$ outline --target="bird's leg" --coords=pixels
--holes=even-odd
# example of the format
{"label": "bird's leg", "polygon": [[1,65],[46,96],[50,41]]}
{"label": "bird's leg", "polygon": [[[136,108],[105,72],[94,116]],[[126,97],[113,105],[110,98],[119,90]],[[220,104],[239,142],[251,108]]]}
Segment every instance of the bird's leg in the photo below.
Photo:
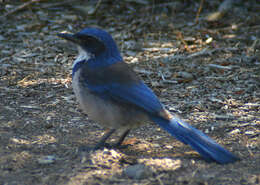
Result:
{"label": "bird's leg", "polygon": [[109,131],[107,132],[103,135],[101,139],[96,145],[94,148],[95,150],[98,149],[99,149],[105,146],[106,145],[105,142],[116,130],[117,129],[109,129],[111,130],[107,130]]}
{"label": "bird's leg", "polygon": [[115,147],[119,147],[121,145],[125,138],[128,134],[130,131],[130,129],[127,129],[120,137],[118,141],[115,143]]}
{"label": "bird's leg", "polygon": [[98,142],[94,148],[95,150],[99,149],[103,147],[113,148],[116,147],[114,148],[120,147],[120,146],[124,140],[126,136],[127,136],[130,131],[130,129],[128,129],[125,131],[123,133],[120,137],[118,141],[115,144],[111,145],[110,145],[104,142],[117,130],[115,129],[111,129],[109,130],[107,131],[109,132],[106,132],[99,142]]}

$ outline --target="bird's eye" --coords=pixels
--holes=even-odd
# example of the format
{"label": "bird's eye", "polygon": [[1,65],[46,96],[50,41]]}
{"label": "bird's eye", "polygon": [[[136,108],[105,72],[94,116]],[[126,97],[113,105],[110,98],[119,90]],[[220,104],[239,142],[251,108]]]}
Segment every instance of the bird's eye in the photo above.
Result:
{"label": "bird's eye", "polygon": [[103,52],[105,50],[105,46],[103,42],[98,39],[94,37],[82,35],[79,35],[79,39],[81,40],[81,43],[83,46],[85,48],[90,52],[94,54],[97,54]]}

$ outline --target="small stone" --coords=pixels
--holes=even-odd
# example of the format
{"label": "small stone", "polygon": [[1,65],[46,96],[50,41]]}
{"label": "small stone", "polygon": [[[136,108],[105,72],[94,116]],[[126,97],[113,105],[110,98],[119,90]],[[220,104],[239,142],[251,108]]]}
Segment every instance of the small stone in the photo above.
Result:
{"label": "small stone", "polygon": [[173,146],[171,145],[166,145],[165,148],[169,149],[173,149]]}
{"label": "small stone", "polygon": [[240,133],[240,130],[239,129],[235,129],[230,132],[228,133],[231,135],[235,134]]}
{"label": "small stone", "polygon": [[178,77],[180,77],[184,79],[193,79],[193,75],[187,72],[183,71],[182,72],[178,72]]}
{"label": "small stone", "polygon": [[129,56],[136,56],[136,52],[134,52],[129,50],[125,53]]}
{"label": "small stone", "polygon": [[1,34],[0,36],[0,40],[5,40],[5,39]]}
{"label": "small stone", "polygon": [[126,174],[129,178],[136,179],[142,179],[146,178],[151,175],[152,171],[151,170],[148,166],[146,166],[143,164],[135,164],[137,165],[132,165],[125,168],[124,170],[124,174]]}
{"label": "small stone", "polygon": [[162,147],[161,146],[160,144],[153,144],[153,147],[158,148]]}
{"label": "small stone", "polygon": [[131,63],[138,63],[138,58],[133,58],[131,61]]}
{"label": "small stone", "polygon": [[212,39],[214,38],[210,37],[205,41],[206,43],[207,44],[208,44],[212,42],[214,40]]}
{"label": "small stone", "polygon": [[245,131],[246,136],[247,135],[252,135],[256,133],[253,131]]}
{"label": "small stone", "polygon": [[165,171],[172,170],[170,171],[176,170],[180,168],[182,164],[180,160],[173,159],[169,158],[156,158],[158,159],[152,158],[146,158],[142,159],[139,159],[138,162],[147,166],[149,166],[150,169],[157,172],[160,171]]}
{"label": "small stone", "polygon": [[37,160],[39,164],[51,164],[55,162],[56,161],[56,157],[53,155],[49,155],[47,156],[43,156],[41,157]]}
{"label": "small stone", "polygon": [[221,120],[225,121],[226,120],[232,120],[235,118],[231,115],[215,115],[215,119],[217,120]]}
{"label": "small stone", "polygon": [[78,19],[76,15],[64,15],[63,18],[70,21],[76,21]]}

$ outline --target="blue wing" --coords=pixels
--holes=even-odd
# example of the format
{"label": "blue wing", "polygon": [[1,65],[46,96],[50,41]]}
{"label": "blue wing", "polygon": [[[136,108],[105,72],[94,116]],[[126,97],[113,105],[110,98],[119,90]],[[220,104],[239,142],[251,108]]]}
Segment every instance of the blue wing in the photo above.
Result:
{"label": "blue wing", "polygon": [[99,96],[106,99],[111,99],[120,102],[137,106],[138,107],[149,113],[158,113],[162,108],[161,104],[155,95],[150,88],[146,86],[126,64],[122,62],[120,62],[104,68],[90,69],[87,65],[83,68],[81,76],[81,83],[89,89],[90,91]]}
{"label": "blue wing", "polygon": [[92,91],[102,96],[100,97],[113,99],[117,101],[129,104],[132,104],[137,106],[143,109],[149,113],[158,113],[162,108],[162,106],[157,98],[152,91],[152,90],[147,87],[144,83],[140,82],[137,84],[122,84],[114,82],[114,83],[109,84],[97,85],[88,85],[88,88]]}

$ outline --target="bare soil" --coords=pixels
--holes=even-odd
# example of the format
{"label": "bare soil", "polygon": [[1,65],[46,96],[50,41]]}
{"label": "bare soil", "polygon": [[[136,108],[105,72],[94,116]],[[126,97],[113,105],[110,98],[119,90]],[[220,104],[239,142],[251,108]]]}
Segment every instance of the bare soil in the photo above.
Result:
{"label": "bare soil", "polygon": [[[197,24],[195,24],[195,18],[200,5],[200,1],[174,1],[167,4],[148,1],[107,1],[103,0],[93,15],[91,11],[98,2],[81,4],[77,1],[62,4],[62,1],[44,1],[35,3],[7,17],[1,17],[0,42],[0,184],[6,185],[51,184],[165,184],[260,184],[260,51],[260,5],[258,1],[240,1],[219,20],[208,22],[205,17],[218,9],[220,2],[216,0],[204,2]],[[90,120],[79,108],[71,88],[71,66],[76,55],[76,48],[55,36],[62,31],[76,32],[87,26],[98,26],[110,32],[116,40],[125,60],[154,91],[170,111],[206,133],[242,159],[234,164],[221,165],[206,162],[188,146],[179,142],[153,124],[132,130],[124,143],[128,147],[120,149],[105,149],[92,152],[81,150],[82,146],[94,146],[105,131],[98,124]],[[132,178],[126,171],[127,167],[145,163],[145,173]],[[0,4],[0,11],[5,13],[21,5],[24,1],[6,1]],[[119,137],[115,135],[108,142],[113,142]]]}

